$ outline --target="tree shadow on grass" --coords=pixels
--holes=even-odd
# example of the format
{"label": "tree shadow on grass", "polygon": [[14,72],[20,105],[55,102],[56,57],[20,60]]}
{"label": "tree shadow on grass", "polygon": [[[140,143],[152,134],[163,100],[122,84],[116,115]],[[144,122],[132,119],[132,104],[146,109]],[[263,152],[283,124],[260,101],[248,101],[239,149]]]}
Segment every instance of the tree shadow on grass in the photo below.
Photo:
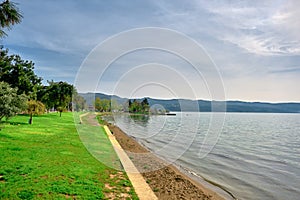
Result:
{"label": "tree shadow on grass", "polygon": [[[50,113],[38,114],[34,114],[33,117],[38,118],[49,118],[49,114],[50,114],[51,117],[58,116],[59,118],[59,112],[50,112]],[[20,116],[25,116],[29,118],[30,116],[30,114],[17,114]],[[55,115],[56,114],[58,115]]]}
{"label": "tree shadow on grass", "polygon": [[4,121],[0,121],[0,129],[5,127],[5,125],[28,125],[28,123],[24,122],[16,122]]}
{"label": "tree shadow on grass", "polygon": [[8,124],[16,126],[24,125],[28,125],[28,123],[20,122],[3,122],[5,123],[1,122],[0,123],[0,131],[3,129],[5,129],[5,125],[9,125]]}
{"label": "tree shadow on grass", "polygon": [[22,122],[7,122],[11,125],[28,125],[28,123]]}

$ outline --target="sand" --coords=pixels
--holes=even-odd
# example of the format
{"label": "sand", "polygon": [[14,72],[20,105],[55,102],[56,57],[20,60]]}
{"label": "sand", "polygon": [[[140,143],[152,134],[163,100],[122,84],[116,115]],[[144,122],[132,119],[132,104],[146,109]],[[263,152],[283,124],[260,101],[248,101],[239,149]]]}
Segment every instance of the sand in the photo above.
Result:
{"label": "sand", "polygon": [[136,167],[141,173],[146,181],[154,192],[158,199],[190,199],[217,200],[224,199],[219,195],[215,192],[205,187],[177,169],[174,165],[169,164],[155,156],[144,147],[139,144],[135,139],[125,134],[122,130],[115,126],[108,124],[109,128]]}

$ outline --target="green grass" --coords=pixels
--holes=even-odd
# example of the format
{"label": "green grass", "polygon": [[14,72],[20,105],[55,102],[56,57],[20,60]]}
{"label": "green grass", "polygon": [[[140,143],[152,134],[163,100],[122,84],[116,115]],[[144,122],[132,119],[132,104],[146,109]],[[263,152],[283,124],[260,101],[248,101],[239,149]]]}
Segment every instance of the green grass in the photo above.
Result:
{"label": "green grass", "polygon": [[[82,124],[76,123],[77,130],[80,138],[82,142],[92,156],[93,156],[98,160],[107,166],[118,170],[122,170],[122,167],[120,163],[119,159],[112,146],[107,136],[103,127],[97,126],[91,126],[87,116],[83,116],[85,117],[82,117]],[[93,119],[94,122],[98,122],[96,118]]]}
{"label": "green grass", "polygon": [[[116,170],[109,167],[98,160],[105,160],[105,162],[116,162],[116,156],[103,131],[102,127],[92,127],[84,124],[80,125],[77,116],[75,124],[82,127],[80,130],[86,130],[86,135],[82,131],[78,136],[74,123],[72,113],[63,113],[61,118],[58,113],[52,113],[33,118],[33,124],[28,126],[28,116],[22,115],[14,117],[5,124],[1,123],[2,129],[0,132],[0,199],[65,199],[69,198],[82,199],[103,199],[106,193],[125,193],[129,194],[131,199],[138,199],[126,174],[122,172],[122,178],[112,178],[111,175],[121,173]],[[86,149],[79,137],[84,137],[88,138],[92,133],[95,137],[90,149],[102,150],[95,155],[91,155]],[[104,184],[109,184],[113,189],[106,188]],[[130,191],[124,189],[125,186],[130,187]]]}

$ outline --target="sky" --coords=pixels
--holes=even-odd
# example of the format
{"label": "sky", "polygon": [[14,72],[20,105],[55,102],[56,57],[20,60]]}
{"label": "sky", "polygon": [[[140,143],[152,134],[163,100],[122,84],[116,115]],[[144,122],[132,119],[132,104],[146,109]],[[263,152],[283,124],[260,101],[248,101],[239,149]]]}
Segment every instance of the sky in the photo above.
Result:
{"label": "sky", "polygon": [[[66,0],[62,1],[54,0],[43,1],[39,0],[15,0],[24,18],[21,24],[15,25],[11,30],[7,31],[8,37],[2,39],[1,43],[13,53],[21,55],[23,59],[32,60],[35,64],[35,72],[44,79],[44,84],[48,80],[58,81],[62,80],[74,84],[80,92],[101,92],[129,97],[182,98],[218,100],[233,100],[269,102],[300,102],[300,11],[300,1],[294,0],[238,1],[229,1],[173,0],[165,1],[143,0],[120,1],[90,0]],[[139,45],[146,45],[143,49],[132,50]],[[193,44],[197,44],[199,48],[194,47]],[[83,74],[87,77],[82,78]]]}

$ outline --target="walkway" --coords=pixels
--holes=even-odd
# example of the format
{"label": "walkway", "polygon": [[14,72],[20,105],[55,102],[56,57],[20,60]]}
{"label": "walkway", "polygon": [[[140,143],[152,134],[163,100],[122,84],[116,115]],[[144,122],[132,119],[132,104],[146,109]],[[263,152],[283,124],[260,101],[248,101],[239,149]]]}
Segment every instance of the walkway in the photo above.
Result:
{"label": "walkway", "polygon": [[[107,126],[103,126],[109,139],[113,147],[119,158],[126,173],[134,188],[136,193],[140,200],[154,200],[158,199],[150,187],[146,182],[142,175],[139,172],[125,152],[120,145]],[[99,126],[99,125],[95,119],[95,115],[90,113],[86,113],[82,115],[81,114],[80,119],[82,123],[82,117],[88,115],[87,117],[90,125]]]}
{"label": "walkway", "polygon": [[116,139],[111,133],[108,127],[104,125],[104,128],[121,162],[134,188],[136,193],[138,196],[140,200],[153,200],[157,199],[156,195],[154,193],[143,177],[139,172],[130,159],[120,145]]}

